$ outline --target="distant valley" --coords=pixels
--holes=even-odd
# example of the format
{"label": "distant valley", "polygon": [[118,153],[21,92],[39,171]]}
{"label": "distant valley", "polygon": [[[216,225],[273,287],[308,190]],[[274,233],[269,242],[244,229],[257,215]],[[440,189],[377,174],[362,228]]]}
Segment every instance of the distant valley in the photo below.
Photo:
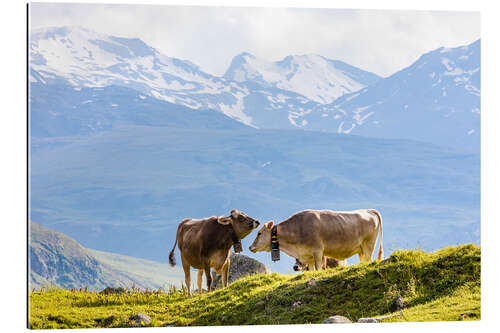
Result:
{"label": "distant valley", "polygon": [[[384,220],[384,245],[389,248],[422,247],[426,250],[466,241],[479,243],[480,165],[478,156],[415,141],[373,139],[337,134],[302,131],[240,129],[234,130],[190,129],[144,126],[120,127],[97,135],[64,143],[45,141],[31,157],[31,218],[77,239],[86,247],[166,262],[166,255],[173,245],[177,225],[183,218],[230,214],[230,209],[237,208],[264,222],[272,219],[279,221],[302,209],[310,208],[339,210],[363,208],[376,208],[382,212]],[[256,258],[276,271],[268,256],[263,254]],[[243,243],[245,250],[255,235],[251,234]],[[282,269],[292,270],[285,259]]]}

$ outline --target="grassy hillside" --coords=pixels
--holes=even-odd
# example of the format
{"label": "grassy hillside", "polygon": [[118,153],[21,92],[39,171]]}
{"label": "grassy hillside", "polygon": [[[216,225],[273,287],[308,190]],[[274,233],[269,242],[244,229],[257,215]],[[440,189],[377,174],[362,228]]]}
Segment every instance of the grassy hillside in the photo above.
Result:
{"label": "grassy hillside", "polygon": [[[142,312],[152,318],[151,326],[232,325],[313,323],[320,323],[326,318],[333,315],[343,315],[354,321],[362,317],[371,317],[395,313],[394,303],[397,295],[402,296],[405,306],[402,317],[398,316],[390,318],[385,321],[431,321],[480,319],[480,248],[472,244],[442,249],[432,254],[417,250],[396,251],[386,260],[380,263],[360,264],[349,267],[292,275],[285,275],[276,273],[255,275],[241,279],[223,289],[210,293],[188,297],[182,291],[158,292],[131,291],[121,295],[105,295],[89,292],[73,292],[65,290],[52,290],[30,293],[30,324],[34,328],[121,327],[130,327],[129,316]],[[316,284],[311,286],[314,277]]]}

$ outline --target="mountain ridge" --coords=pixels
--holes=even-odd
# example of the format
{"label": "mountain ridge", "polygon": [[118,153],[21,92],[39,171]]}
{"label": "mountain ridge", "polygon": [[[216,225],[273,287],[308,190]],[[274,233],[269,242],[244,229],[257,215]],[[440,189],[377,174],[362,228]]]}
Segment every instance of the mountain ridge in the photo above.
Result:
{"label": "mountain ridge", "polygon": [[[316,54],[290,55],[279,61],[271,62],[258,58],[246,51],[233,58],[231,64],[222,77],[239,82],[253,81],[265,86],[269,86],[291,91],[298,93],[316,102],[323,104],[331,103],[337,98],[346,93],[353,92],[372,84],[381,78],[377,75],[354,67],[338,60],[332,60]],[[310,83],[314,81],[314,86],[309,88]]]}
{"label": "mountain ridge", "polygon": [[[353,117],[345,117],[345,126],[339,127],[339,132],[358,134],[373,137],[398,138],[414,139],[476,151],[480,150],[480,39],[470,44],[454,48],[440,48],[424,54],[411,65],[376,83],[355,93],[343,96],[329,106]],[[413,126],[404,126],[410,121]]]}
{"label": "mountain ridge", "polygon": [[[28,282],[30,289],[56,285],[67,289],[72,288],[88,288],[92,290],[99,290],[109,286],[129,288],[133,286],[156,289],[165,286],[169,280],[172,284],[180,284],[182,280],[182,273],[180,269],[172,269],[166,264],[161,264],[150,261],[85,248],[75,240],[62,233],[53,231],[37,223],[29,221],[29,275]],[[149,272],[153,272],[156,276]]]}
{"label": "mountain ridge", "polygon": [[[33,86],[33,94],[37,94],[36,84],[52,85],[63,84],[77,88],[100,88],[116,85],[135,90],[146,96],[196,110],[214,110],[254,128],[297,129],[355,134],[370,137],[407,138],[478,151],[480,132],[480,40],[454,49],[442,47],[421,56],[416,62],[386,78],[382,78],[337,60],[331,60],[319,55],[294,55],[275,62],[259,59],[247,52],[235,56],[226,73],[220,77],[208,74],[192,62],[166,56],[137,38],[125,38],[96,33],[84,28],[61,27],[31,32],[30,49],[30,81]],[[465,54],[468,49],[474,50],[474,54]],[[46,113],[53,110],[45,108]]]}

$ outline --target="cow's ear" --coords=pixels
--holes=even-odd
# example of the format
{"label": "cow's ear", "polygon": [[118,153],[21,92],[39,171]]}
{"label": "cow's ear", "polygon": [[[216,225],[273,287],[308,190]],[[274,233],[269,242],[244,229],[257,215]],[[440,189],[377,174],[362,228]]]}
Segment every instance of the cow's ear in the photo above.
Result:
{"label": "cow's ear", "polygon": [[273,227],[274,223],[274,221],[269,221],[265,226],[269,229],[271,229]]}
{"label": "cow's ear", "polygon": [[239,213],[238,210],[234,209],[231,211],[231,217],[235,218],[235,219],[237,218]]}
{"label": "cow's ear", "polygon": [[232,220],[230,217],[226,217],[220,216],[222,217],[218,217],[217,222],[223,225],[226,225],[231,224]]}

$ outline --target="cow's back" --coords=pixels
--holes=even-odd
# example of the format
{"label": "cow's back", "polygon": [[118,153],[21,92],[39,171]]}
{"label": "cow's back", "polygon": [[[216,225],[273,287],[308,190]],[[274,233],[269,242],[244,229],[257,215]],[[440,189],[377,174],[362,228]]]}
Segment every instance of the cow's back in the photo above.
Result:
{"label": "cow's back", "polygon": [[298,243],[313,246],[320,244],[324,247],[325,255],[333,258],[344,259],[351,256],[358,250],[360,245],[366,238],[371,236],[378,226],[377,217],[368,210],[345,211],[317,210],[305,210],[294,215],[284,222],[290,224],[296,235]]}
{"label": "cow's back", "polygon": [[203,268],[206,261],[210,262],[219,261],[224,261],[229,252],[231,245],[231,240],[229,230],[227,230],[231,227],[222,225],[217,222],[217,217],[213,217],[202,219],[187,219],[181,222],[178,228],[178,244],[183,260],[187,260],[191,266],[198,269]]}

